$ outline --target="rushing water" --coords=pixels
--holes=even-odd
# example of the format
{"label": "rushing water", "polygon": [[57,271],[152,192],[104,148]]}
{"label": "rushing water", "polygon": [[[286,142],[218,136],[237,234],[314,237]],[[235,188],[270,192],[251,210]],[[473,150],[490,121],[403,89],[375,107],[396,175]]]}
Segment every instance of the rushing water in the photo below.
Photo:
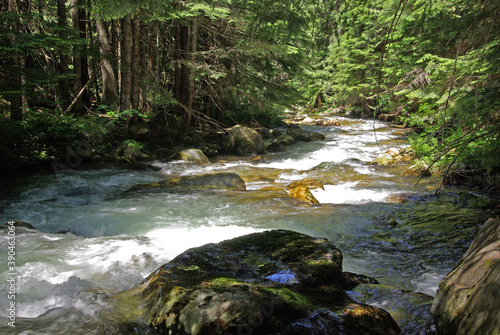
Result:
{"label": "rushing water", "polygon": [[[404,134],[379,121],[357,120],[339,117],[341,127],[313,127],[315,131],[321,132],[328,138],[323,142],[299,143],[280,153],[266,155],[258,162],[251,162],[244,158],[227,158],[201,165],[178,162],[153,163],[160,171],[135,171],[115,168],[94,170],[70,169],[55,174],[31,176],[4,195],[1,204],[0,222],[19,220],[31,223],[38,231],[16,228],[16,328],[8,327],[9,285],[5,284],[12,275],[7,266],[8,245],[6,237],[0,240],[0,332],[16,334],[104,334],[99,311],[105,307],[104,295],[130,288],[162,264],[189,248],[262,230],[282,228],[331,239],[344,253],[344,270],[373,276],[381,283],[434,296],[439,282],[458,261],[485,217],[472,209],[462,208],[453,194],[436,197],[432,191],[432,181],[426,180],[414,187],[417,177],[402,177],[407,166],[382,167],[370,164],[378,154],[390,148],[407,146]],[[149,192],[121,195],[134,184],[153,182],[175,176],[222,172],[237,172],[246,182],[248,191],[180,191]],[[311,206],[283,196],[259,191],[266,186],[281,186],[307,177],[323,181],[325,189],[312,190],[321,205]],[[390,203],[388,196],[401,193],[410,194],[409,202]]]}

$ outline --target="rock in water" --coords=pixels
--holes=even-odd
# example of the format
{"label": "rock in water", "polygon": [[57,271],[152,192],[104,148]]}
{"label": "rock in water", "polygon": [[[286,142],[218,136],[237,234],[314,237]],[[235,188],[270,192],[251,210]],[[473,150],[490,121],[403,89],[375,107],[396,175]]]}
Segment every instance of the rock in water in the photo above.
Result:
{"label": "rock in water", "polygon": [[318,204],[319,202],[310,191],[309,187],[305,186],[297,186],[289,191],[289,196],[301,200],[303,200],[311,204]]}
{"label": "rock in water", "polygon": [[288,128],[287,133],[287,135],[292,136],[294,140],[299,141],[311,142],[312,141],[320,141],[325,140],[325,136],[319,133],[308,131],[302,129],[297,127],[298,128]]}
{"label": "rock in water", "polygon": [[253,155],[263,153],[265,149],[264,141],[261,135],[255,130],[250,128],[237,125],[229,130],[229,135],[225,142],[225,147],[226,151],[236,153],[240,155]]}
{"label": "rock in water", "polygon": [[179,152],[177,156],[180,159],[187,162],[200,163],[205,163],[209,162],[209,160],[201,150],[197,149],[187,149]]}
{"label": "rock in water", "polygon": [[182,176],[148,184],[139,184],[135,185],[125,192],[126,193],[140,192],[152,190],[158,190],[171,188],[182,189],[210,189],[233,190],[246,190],[246,185],[239,175],[235,173],[216,173],[212,174],[208,174],[189,176]]}
{"label": "rock in water", "polygon": [[[302,325],[314,319],[316,325],[308,326],[309,334],[358,334],[361,329],[370,329],[372,334],[398,334],[399,328],[387,312],[370,306],[358,304],[349,299],[345,291],[348,282],[342,271],[342,254],[332,243],[323,238],[315,238],[287,230],[274,230],[244,236],[233,239],[188,250],[154,272],[136,287],[118,294],[111,299],[110,321],[119,322],[119,329],[147,329],[160,334],[273,334],[301,334]],[[323,333],[322,325],[331,322],[332,327]]]}
{"label": "rock in water", "polygon": [[438,292],[433,301],[431,312],[435,321],[439,334],[448,335],[455,334],[459,335],[478,334],[500,334],[500,220],[489,219],[482,227],[459,263],[440,283]]}

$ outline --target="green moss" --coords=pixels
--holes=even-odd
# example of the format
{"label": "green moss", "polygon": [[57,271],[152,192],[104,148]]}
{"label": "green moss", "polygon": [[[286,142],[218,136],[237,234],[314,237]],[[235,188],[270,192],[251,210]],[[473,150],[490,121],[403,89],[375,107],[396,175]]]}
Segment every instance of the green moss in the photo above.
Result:
{"label": "green moss", "polygon": [[233,278],[223,277],[218,277],[220,278],[215,278],[202,282],[199,286],[199,288],[208,288],[213,289],[217,291],[218,290],[226,289],[231,286],[238,285],[246,285],[246,284],[238,280]]}
{"label": "green moss", "polygon": [[317,305],[313,302],[311,298],[307,296],[297,292],[291,290],[288,288],[281,287],[283,288],[265,288],[264,290],[278,297],[285,302],[290,305],[294,308],[303,312],[308,313],[312,311]]}

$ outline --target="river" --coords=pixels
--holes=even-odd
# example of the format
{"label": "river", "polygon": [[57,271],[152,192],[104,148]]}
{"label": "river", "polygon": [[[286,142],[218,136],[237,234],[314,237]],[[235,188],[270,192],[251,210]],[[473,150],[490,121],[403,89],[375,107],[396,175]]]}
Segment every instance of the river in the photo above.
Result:
{"label": "river", "polygon": [[[336,117],[341,126],[303,126],[326,135],[326,141],[295,144],[283,152],[265,155],[255,163],[244,157],[220,157],[207,164],[191,164],[180,162],[151,162],[159,171],[135,170],[120,168],[70,169],[50,174],[33,175],[4,190],[1,202],[0,222],[19,220],[31,223],[38,231],[16,228],[16,284],[15,288],[16,328],[8,327],[9,287],[6,283],[12,275],[7,266],[8,239],[0,238],[0,333],[5,334],[99,334],[99,323],[103,322],[100,311],[106,307],[105,296],[132,287],[157,268],[188,248],[268,229],[288,229],[315,236],[329,238],[344,254],[344,270],[374,276],[380,283],[433,296],[440,281],[456,264],[486,217],[480,212],[463,206],[457,193],[442,192],[440,196],[434,195],[435,179],[425,179],[415,187],[417,177],[403,176],[407,165],[381,166],[370,164],[378,154],[394,147],[408,147],[404,132],[378,121]],[[174,176],[201,174],[213,172],[237,172],[246,183],[247,191],[185,191],[145,192],[121,195],[134,184],[154,182]],[[284,197],[277,197],[258,190],[267,186],[284,185],[307,177],[317,179],[325,184],[325,190],[316,189],[312,192],[321,204],[313,206]],[[387,197],[396,194],[409,194],[409,201],[392,204]],[[379,306],[392,303],[380,301]]]}

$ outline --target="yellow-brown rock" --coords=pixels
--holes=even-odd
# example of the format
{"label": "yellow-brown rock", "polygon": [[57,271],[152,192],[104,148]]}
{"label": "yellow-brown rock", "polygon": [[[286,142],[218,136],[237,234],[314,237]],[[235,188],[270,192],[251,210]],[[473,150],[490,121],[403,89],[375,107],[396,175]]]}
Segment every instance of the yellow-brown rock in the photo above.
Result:
{"label": "yellow-brown rock", "polygon": [[288,194],[292,197],[301,200],[303,200],[311,204],[318,204],[319,202],[310,191],[309,187],[305,186],[299,186],[290,190]]}
{"label": "yellow-brown rock", "polygon": [[323,190],[324,190],[324,187],[322,183],[314,179],[310,178],[305,178],[301,180],[293,182],[288,185],[287,184],[287,189],[290,190],[297,187],[301,186],[305,186],[309,188],[310,189],[315,189],[319,188]]}

